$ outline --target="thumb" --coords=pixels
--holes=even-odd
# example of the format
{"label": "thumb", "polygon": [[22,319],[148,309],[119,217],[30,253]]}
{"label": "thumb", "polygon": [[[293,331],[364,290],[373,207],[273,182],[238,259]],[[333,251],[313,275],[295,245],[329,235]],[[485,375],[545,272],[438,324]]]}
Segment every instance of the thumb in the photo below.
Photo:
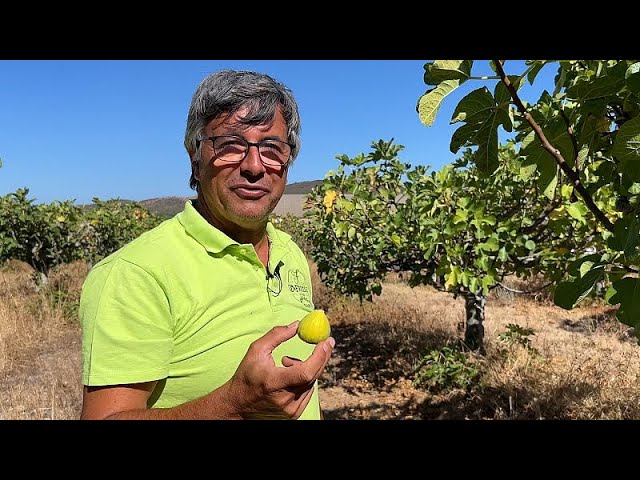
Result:
{"label": "thumb", "polygon": [[298,325],[299,321],[295,321],[287,326],[278,326],[274,327],[263,336],[259,340],[262,348],[268,349],[271,353],[277,346],[296,335]]}

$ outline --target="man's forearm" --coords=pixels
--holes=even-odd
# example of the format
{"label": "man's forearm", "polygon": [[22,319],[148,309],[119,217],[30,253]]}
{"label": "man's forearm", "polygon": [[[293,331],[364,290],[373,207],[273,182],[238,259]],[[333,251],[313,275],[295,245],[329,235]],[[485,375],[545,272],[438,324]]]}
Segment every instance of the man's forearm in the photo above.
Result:
{"label": "man's forearm", "polygon": [[137,409],[127,410],[111,414],[103,419],[107,420],[234,420],[243,418],[236,404],[229,399],[227,383],[214,391],[200,398],[175,407],[167,408]]}

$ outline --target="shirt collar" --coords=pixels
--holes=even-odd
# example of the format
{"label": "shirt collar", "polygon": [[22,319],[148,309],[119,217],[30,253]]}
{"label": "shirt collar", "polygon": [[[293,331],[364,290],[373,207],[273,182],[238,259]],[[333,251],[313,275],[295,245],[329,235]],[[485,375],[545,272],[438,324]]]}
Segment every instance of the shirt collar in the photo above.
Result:
{"label": "shirt collar", "polygon": [[[221,252],[230,246],[240,244],[212,225],[195,209],[191,200],[187,200],[184,210],[177,215],[177,219],[185,229],[187,233],[205,248],[209,252],[216,254]],[[289,251],[286,245],[291,238],[291,236],[282,231],[279,231],[269,222],[266,227],[267,232],[271,245],[270,257],[277,250],[281,251],[279,257],[283,254],[282,250]]]}

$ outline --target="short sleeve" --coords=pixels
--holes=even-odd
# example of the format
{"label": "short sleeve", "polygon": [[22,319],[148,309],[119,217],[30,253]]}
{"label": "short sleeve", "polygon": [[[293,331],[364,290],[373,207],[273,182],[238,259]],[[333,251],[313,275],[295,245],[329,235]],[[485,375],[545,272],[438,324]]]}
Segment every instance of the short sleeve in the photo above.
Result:
{"label": "short sleeve", "polygon": [[79,310],[82,332],[83,384],[92,386],[138,383],[158,380],[167,377],[173,348],[173,322],[168,300],[164,290],[156,278],[141,267],[118,257],[110,262],[97,265],[88,275],[83,286]]}

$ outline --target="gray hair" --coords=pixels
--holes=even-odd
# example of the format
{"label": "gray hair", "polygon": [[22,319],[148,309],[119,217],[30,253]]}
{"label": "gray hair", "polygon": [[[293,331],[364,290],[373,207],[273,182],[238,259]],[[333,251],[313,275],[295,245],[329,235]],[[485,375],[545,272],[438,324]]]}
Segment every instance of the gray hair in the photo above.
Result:
{"label": "gray hair", "polygon": [[[200,160],[197,144],[203,137],[206,124],[212,119],[222,114],[233,114],[244,107],[248,108],[247,114],[242,120],[243,125],[262,125],[267,124],[274,119],[278,107],[280,107],[287,127],[287,141],[293,145],[289,164],[293,163],[299,152],[300,146],[300,118],[297,104],[290,89],[268,75],[249,71],[223,70],[206,77],[199,85],[192,98],[188,114],[184,142],[184,146],[189,154],[195,154],[198,161]],[[189,182],[191,188],[197,191],[198,185],[192,170]]]}

